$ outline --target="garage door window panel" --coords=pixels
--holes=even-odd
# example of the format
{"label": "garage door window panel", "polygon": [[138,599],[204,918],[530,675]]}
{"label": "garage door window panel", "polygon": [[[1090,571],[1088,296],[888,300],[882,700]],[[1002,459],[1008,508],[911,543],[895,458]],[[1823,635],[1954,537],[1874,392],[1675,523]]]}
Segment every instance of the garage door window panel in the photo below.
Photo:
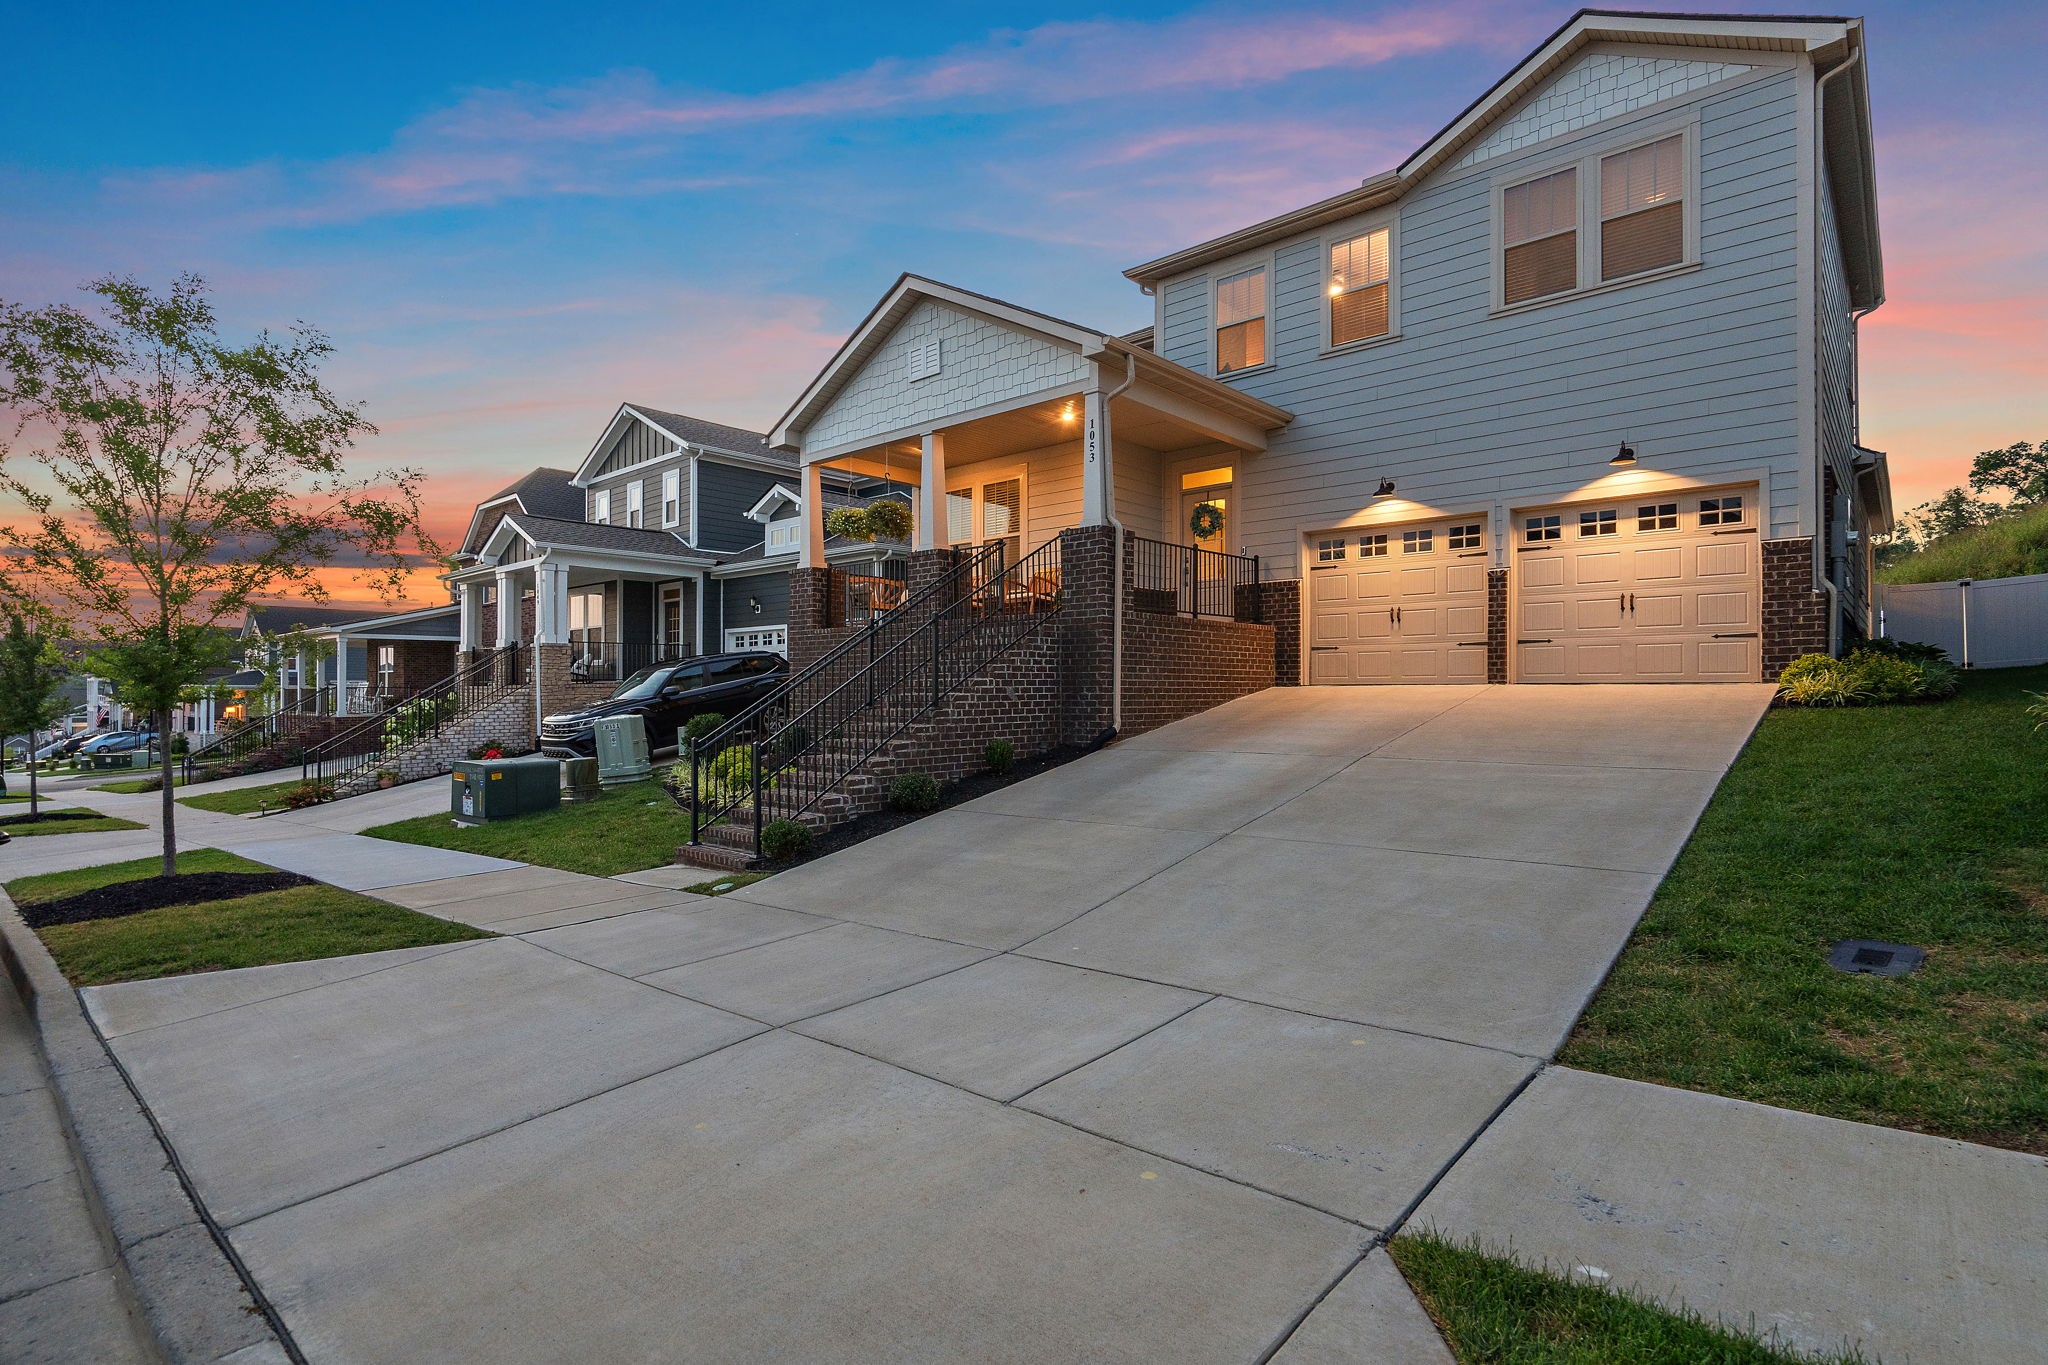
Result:
{"label": "garage door window panel", "polygon": [[1544,515],[1525,518],[1525,540],[1531,543],[1537,543],[1560,540],[1562,536],[1562,519],[1560,515]]}
{"label": "garage door window panel", "polygon": [[1639,533],[1650,533],[1676,530],[1678,526],[1678,504],[1674,502],[1639,506],[1637,510],[1637,529]]}
{"label": "garage door window panel", "polygon": [[1618,529],[1616,509],[1579,512],[1578,523],[1578,533],[1581,538],[1595,538],[1615,535]]}
{"label": "garage door window panel", "polygon": [[1703,527],[1739,525],[1744,521],[1744,499],[1739,496],[1721,496],[1723,497],[1701,499],[1698,523]]}

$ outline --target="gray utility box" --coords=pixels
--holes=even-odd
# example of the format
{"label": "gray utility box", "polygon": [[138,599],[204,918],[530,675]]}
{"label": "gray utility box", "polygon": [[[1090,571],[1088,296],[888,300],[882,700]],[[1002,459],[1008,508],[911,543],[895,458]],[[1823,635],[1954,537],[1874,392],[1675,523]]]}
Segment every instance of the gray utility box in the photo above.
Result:
{"label": "gray utility box", "polygon": [[594,723],[593,736],[600,781],[604,786],[614,786],[646,779],[651,775],[650,753],[643,716],[636,714],[600,718]]}
{"label": "gray utility box", "polygon": [[451,815],[458,821],[475,824],[508,819],[560,807],[560,768],[557,760],[539,755],[508,759],[458,761],[451,776]]}

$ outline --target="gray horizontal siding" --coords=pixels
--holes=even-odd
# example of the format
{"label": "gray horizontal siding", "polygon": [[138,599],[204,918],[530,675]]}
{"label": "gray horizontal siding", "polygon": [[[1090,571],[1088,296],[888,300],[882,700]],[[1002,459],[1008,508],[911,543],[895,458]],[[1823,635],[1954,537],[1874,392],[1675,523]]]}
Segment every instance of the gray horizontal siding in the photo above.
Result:
{"label": "gray horizontal siding", "polygon": [[[717,632],[705,641],[706,650],[723,649],[724,630],[787,624],[789,619],[789,581],[786,569],[760,574],[720,580],[720,608]],[[757,614],[748,607],[749,598],[757,599],[761,609]]]}
{"label": "gray horizontal siding", "polygon": [[[1772,526],[1781,535],[1801,528],[1798,410],[1803,356],[1799,338],[1797,101],[1801,77],[1791,70],[1705,92],[1700,99],[1700,270],[1491,318],[1491,192],[1494,179],[1577,157],[1592,141],[1563,144],[1419,186],[1399,206],[1398,340],[1362,350],[1323,355],[1322,242],[1356,228],[1344,224],[1274,250],[1268,332],[1274,366],[1229,382],[1297,414],[1264,454],[1245,461],[1238,480],[1238,523],[1246,550],[1266,556],[1277,574],[1297,572],[1298,533],[1307,526],[1340,522],[1370,507],[1372,486],[1382,475],[1397,479],[1401,498],[1440,507],[1565,495],[1609,471],[1604,462],[1623,438],[1637,445],[1646,467],[1708,479],[1770,468]],[[1163,283],[1161,353],[1200,370],[1209,367],[1209,274]]]}
{"label": "gray horizontal siding", "polygon": [[730,552],[743,550],[762,542],[765,528],[745,515],[770,489],[781,483],[795,488],[799,477],[794,471],[783,475],[721,463],[708,457],[698,460],[698,543],[704,548]]}
{"label": "gray horizontal siding", "polygon": [[[594,520],[596,495],[601,489],[611,492],[611,525],[627,526],[626,503],[626,487],[636,483],[642,488],[643,506],[642,528],[653,530],[667,529],[686,533],[689,522],[690,486],[687,456],[677,456],[620,474],[598,477],[586,490],[586,520]],[[661,515],[661,481],[663,472],[670,469],[679,469],[679,518],[676,526],[664,527]]]}

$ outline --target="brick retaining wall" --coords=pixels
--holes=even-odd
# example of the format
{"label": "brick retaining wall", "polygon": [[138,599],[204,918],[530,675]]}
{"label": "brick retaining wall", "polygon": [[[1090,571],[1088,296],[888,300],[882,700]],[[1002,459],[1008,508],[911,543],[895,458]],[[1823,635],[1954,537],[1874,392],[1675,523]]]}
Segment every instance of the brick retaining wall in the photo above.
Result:
{"label": "brick retaining wall", "polygon": [[1826,652],[1828,644],[1828,598],[1813,589],[1813,538],[1797,538],[1762,542],[1762,678],[1773,682],[1788,664],[1801,655]]}

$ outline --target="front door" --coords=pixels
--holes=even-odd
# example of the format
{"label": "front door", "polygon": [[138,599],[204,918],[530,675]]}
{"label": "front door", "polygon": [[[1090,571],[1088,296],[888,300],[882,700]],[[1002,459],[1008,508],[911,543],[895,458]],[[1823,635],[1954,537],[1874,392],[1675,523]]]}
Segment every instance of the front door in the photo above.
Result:
{"label": "front door", "polygon": [[687,614],[684,584],[668,584],[660,588],[659,641],[664,657],[681,657],[690,653],[689,624]]}
{"label": "front door", "polygon": [[[1231,490],[1228,469],[1184,476],[1180,500],[1180,515],[1177,539],[1182,543],[1202,549],[1222,551],[1228,547],[1228,513]],[[1188,487],[1188,479],[1205,479],[1219,473],[1225,477],[1221,482],[1207,481]],[[1215,515],[1205,515],[1197,523],[1197,510],[1204,507],[1212,508]]]}

